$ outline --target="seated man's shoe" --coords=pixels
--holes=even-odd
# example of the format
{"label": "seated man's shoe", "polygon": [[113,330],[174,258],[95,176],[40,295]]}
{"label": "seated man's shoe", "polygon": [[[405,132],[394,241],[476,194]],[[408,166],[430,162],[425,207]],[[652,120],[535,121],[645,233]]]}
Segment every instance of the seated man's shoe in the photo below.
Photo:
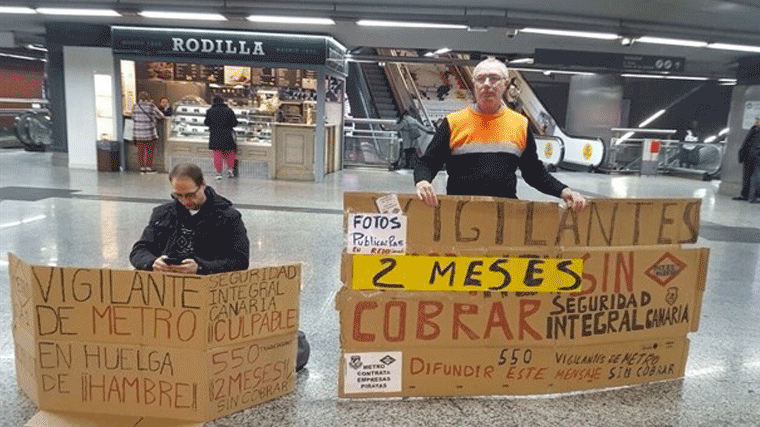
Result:
{"label": "seated man's shoe", "polygon": [[747,199],[747,197],[741,196],[735,196],[737,197],[733,197],[732,200],[742,201],[746,201]]}
{"label": "seated man's shoe", "polygon": [[296,372],[301,371],[305,367],[308,362],[310,354],[310,346],[308,342],[304,333],[299,330],[297,334],[298,340],[298,344],[296,360]]}

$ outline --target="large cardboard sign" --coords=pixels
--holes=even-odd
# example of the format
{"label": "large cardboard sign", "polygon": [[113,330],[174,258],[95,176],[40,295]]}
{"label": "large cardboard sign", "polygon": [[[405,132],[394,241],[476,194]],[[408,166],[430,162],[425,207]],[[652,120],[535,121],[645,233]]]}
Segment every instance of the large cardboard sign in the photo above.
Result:
{"label": "large cardboard sign", "polygon": [[29,265],[11,253],[9,261],[17,374],[19,385],[42,410],[65,411],[74,408],[82,412],[206,421],[232,413],[285,394],[294,389],[301,265],[283,265],[206,276],[166,274],[136,271]]}
{"label": "large cardboard sign", "polygon": [[357,291],[344,286],[335,298],[341,319],[341,342],[344,349],[353,351],[404,346],[426,347],[531,346],[582,345],[610,342],[682,336],[698,327],[707,263],[707,250],[672,247],[628,247],[612,251],[604,248],[588,248],[582,251],[569,250],[560,255],[584,260],[581,286],[577,292],[493,292]]}
{"label": "large cardboard sign", "polygon": [[[557,203],[523,201],[475,196],[439,196],[439,207],[432,208],[426,205],[414,195],[397,195],[408,222],[407,254],[461,254],[471,253],[496,255],[504,248],[514,247],[599,246],[603,247],[695,243],[698,236],[700,199],[591,199],[588,207],[579,213],[560,209]],[[378,211],[375,201],[384,195],[377,193],[344,193],[344,208],[347,213],[374,213]]]}
{"label": "large cardboard sign", "polygon": [[[688,353],[688,333],[698,330],[709,255],[707,248],[682,247],[698,239],[700,199],[592,199],[589,206],[580,213],[562,209],[555,203],[529,202],[485,197],[440,196],[440,207],[430,208],[412,195],[398,195],[402,213],[408,218],[407,255],[343,254],[341,276],[344,286],[335,297],[341,324],[340,396],[348,397],[436,396],[551,393],[629,385],[682,377]],[[368,193],[346,193],[344,200],[345,215],[377,212],[375,201],[383,195]],[[560,264],[579,259],[582,269],[563,271]]]}

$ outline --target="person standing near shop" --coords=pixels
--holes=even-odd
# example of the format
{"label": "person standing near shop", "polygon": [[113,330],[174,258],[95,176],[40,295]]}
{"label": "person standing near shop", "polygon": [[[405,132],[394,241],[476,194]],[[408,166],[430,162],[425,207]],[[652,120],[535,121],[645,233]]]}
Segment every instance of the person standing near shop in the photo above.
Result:
{"label": "person standing near shop", "polygon": [[223,165],[226,161],[229,177],[234,177],[234,167],[237,147],[234,132],[234,127],[238,125],[238,121],[232,109],[227,106],[222,97],[216,96],[213,100],[213,105],[207,110],[204,122],[205,125],[209,127],[209,148],[213,154],[213,161],[216,172],[216,180],[222,180]]}
{"label": "person standing near shop", "polygon": [[[754,194],[750,192],[750,186],[752,182],[752,175],[760,169],[760,165],[753,163],[751,155],[754,147],[760,147],[760,117],[755,117],[755,124],[749,130],[739,151],[739,161],[742,165],[742,191],[733,200],[748,200],[753,198],[757,199],[757,188]],[[760,148],[755,148],[756,155]]]}
{"label": "person standing near shop", "polygon": [[473,72],[476,103],[447,116],[437,131],[425,153],[415,167],[414,176],[418,197],[432,207],[439,203],[431,182],[445,163],[448,171],[447,194],[452,195],[477,195],[512,198],[516,198],[516,171],[519,166],[523,178],[529,185],[546,194],[561,198],[569,207],[576,211],[583,209],[587,202],[583,196],[549,174],[537,154],[536,144],[525,117],[507,108],[502,101],[506,87],[508,72],[507,66],[493,57],[478,63]]}
{"label": "person standing near shop", "polygon": [[158,107],[164,115],[164,116],[168,117],[172,115],[173,111],[172,105],[167,97],[164,97],[160,98]]}
{"label": "person standing near shop", "polygon": [[758,192],[760,189],[760,117],[756,117],[755,122],[749,131],[739,151],[738,156],[739,163],[743,164],[742,190],[739,197],[734,197],[734,200],[748,200],[752,203],[760,203],[760,199],[758,199]]}
{"label": "person standing near shop", "polygon": [[147,92],[143,91],[138,94],[138,102],[132,107],[133,131],[133,139],[137,147],[138,159],[138,163],[141,173],[152,173],[156,171],[152,168],[155,148],[155,144],[158,138],[157,127],[157,122],[165,117],[160,109],[154,104]]}

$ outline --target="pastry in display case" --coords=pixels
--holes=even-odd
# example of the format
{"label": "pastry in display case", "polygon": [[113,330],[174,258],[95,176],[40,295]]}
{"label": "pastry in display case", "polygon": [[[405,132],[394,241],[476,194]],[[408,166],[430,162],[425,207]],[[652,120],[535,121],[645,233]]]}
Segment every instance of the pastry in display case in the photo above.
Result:
{"label": "pastry in display case", "polygon": [[[204,124],[206,112],[210,106],[204,99],[191,95],[184,97],[173,104],[173,111],[171,127],[171,137],[175,139],[184,139],[206,141],[209,135],[209,130]],[[234,129],[238,143],[260,143],[271,144],[271,125],[274,115],[265,110],[261,112],[253,106],[230,106],[235,114],[239,124]]]}

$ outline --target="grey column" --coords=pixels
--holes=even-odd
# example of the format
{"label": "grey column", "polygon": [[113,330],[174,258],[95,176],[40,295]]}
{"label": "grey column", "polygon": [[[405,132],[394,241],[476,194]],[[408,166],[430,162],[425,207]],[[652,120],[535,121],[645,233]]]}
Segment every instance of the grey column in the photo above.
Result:
{"label": "grey column", "polygon": [[573,75],[570,80],[567,114],[566,119],[566,132],[570,135],[578,136],[597,137],[601,138],[608,144],[612,135],[611,128],[628,125],[620,122],[622,108],[623,90],[622,80],[619,76],[611,75]]}

